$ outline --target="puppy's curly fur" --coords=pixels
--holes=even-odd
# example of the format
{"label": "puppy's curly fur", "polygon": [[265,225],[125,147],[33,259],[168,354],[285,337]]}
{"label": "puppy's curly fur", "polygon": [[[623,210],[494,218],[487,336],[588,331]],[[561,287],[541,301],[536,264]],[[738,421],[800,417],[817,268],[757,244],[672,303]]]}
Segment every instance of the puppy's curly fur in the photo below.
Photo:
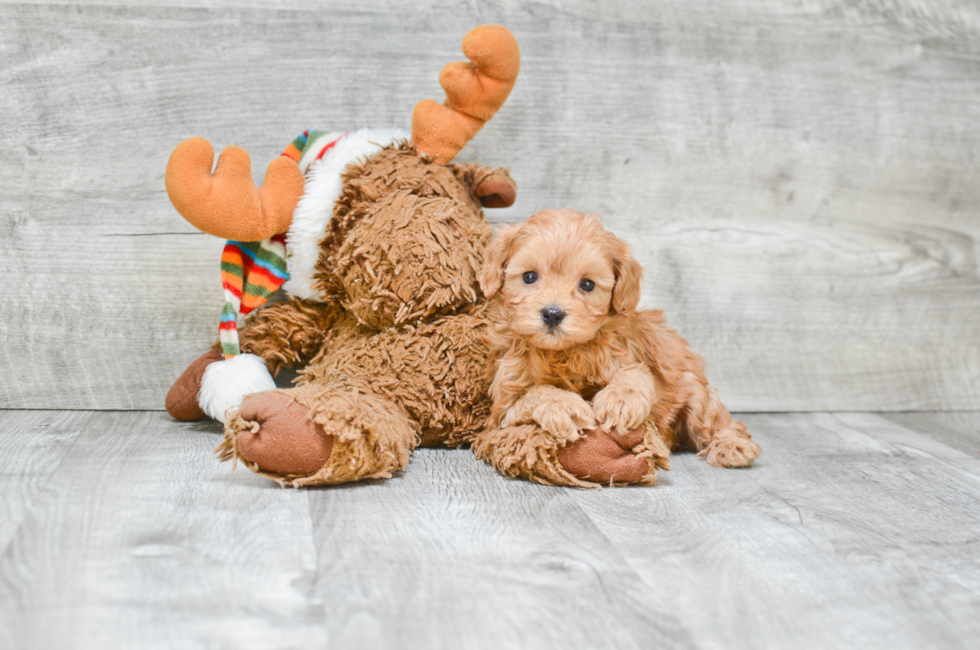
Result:
{"label": "puppy's curly fur", "polygon": [[506,474],[554,484],[593,486],[599,483],[652,483],[658,468],[668,469],[669,451],[681,445],[694,447],[709,464],[720,467],[747,467],[761,452],[741,422],[734,421],[705,376],[703,361],[677,332],[667,325],[661,311],[637,311],[643,271],[626,244],[604,229],[597,218],[564,209],[539,213],[522,224],[504,228],[487,251],[479,282],[486,296],[495,297],[493,323],[488,335],[492,361],[492,409],[488,427],[473,444],[477,454]]}

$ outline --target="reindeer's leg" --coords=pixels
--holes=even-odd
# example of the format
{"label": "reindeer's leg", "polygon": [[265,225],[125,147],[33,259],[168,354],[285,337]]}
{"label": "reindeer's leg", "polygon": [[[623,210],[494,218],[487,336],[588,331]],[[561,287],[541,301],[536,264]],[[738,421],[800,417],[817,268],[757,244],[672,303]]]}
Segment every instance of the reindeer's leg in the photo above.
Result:
{"label": "reindeer's leg", "polygon": [[550,386],[533,386],[507,410],[498,427],[491,427],[479,435],[473,445],[477,457],[485,460],[507,476],[521,477],[547,484],[593,487],[603,484],[653,483],[658,468],[670,469],[667,460],[669,451],[651,422],[644,422],[636,429],[613,434],[602,428],[596,428],[592,408],[579,395]]}
{"label": "reindeer's leg", "polygon": [[170,388],[165,401],[166,410],[175,419],[181,421],[192,421],[206,417],[206,413],[199,403],[198,396],[200,391],[202,378],[208,366],[223,359],[223,355],[220,350],[213,348],[192,362]]}
{"label": "reindeer's leg", "polygon": [[352,315],[336,326],[324,353],[316,357],[302,373],[301,383],[294,388],[251,395],[229,419],[219,452],[224,459],[241,458],[255,472],[293,486],[339,483],[387,476],[406,467],[410,453],[425,435],[429,444],[439,442],[454,445],[470,440],[473,430],[483,425],[488,407],[485,382],[479,378],[487,357],[479,335],[486,322],[479,315],[459,314],[411,328],[392,328],[369,335]]}
{"label": "reindeer's leg", "polygon": [[585,431],[574,440],[562,440],[535,423],[488,429],[477,436],[472,447],[476,456],[486,461],[507,477],[521,477],[544,484],[583,487],[598,487],[602,485],[653,484],[659,469],[669,469],[669,450],[651,422],[625,434],[611,433],[602,428]]}
{"label": "reindeer's leg", "polygon": [[344,315],[342,307],[336,302],[323,303],[292,299],[288,302],[274,304],[256,311],[247,319],[239,330],[239,340],[242,351],[260,356],[268,365],[273,376],[277,375],[282,369],[308,360],[317,353],[326,334]]}
{"label": "reindeer's leg", "polygon": [[[320,343],[327,332],[342,315],[342,308],[337,303],[318,303],[296,300],[284,303],[278,303],[258,310],[246,320],[239,332],[239,338],[242,351],[261,357],[274,376],[283,368],[305,360],[317,352]],[[166,398],[166,407],[171,416],[182,421],[196,420],[205,417],[206,413],[199,400],[203,378],[207,370],[213,363],[222,361],[223,356],[216,346],[192,363],[172,386]],[[217,407],[222,414],[226,407],[234,404],[228,404]],[[241,401],[242,394],[233,399],[236,403]]]}
{"label": "reindeer's leg", "polygon": [[742,467],[750,465],[761,452],[760,446],[751,440],[751,436],[741,422],[733,420],[728,410],[720,400],[717,390],[703,379],[688,371],[683,377],[682,392],[688,396],[681,414],[680,431],[685,434],[689,442],[708,463],[716,467]]}
{"label": "reindeer's leg", "polygon": [[240,459],[254,471],[283,485],[295,486],[334,484],[374,478],[386,478],[407,466],[410,453],[418,443],[418,426],[395,403],[364,386],[358,388],[337,384],[324,385],[307,383],[291,389],[271,391],[248,396],[238,411],[233,411],[226,425],[224,442],[216,450],[222,460]]}

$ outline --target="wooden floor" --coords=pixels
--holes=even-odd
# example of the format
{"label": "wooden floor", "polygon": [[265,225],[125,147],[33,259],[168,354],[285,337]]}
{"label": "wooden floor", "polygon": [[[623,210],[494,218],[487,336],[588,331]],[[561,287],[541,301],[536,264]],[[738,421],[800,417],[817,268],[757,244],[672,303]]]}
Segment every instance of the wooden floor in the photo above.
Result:
{"label": "wooden floor", "polygon": [[689,454],[678,454],[656,487],[584,491],[544,487],[502,478],[467,451],[420,450],[407,471],[391,480],[330,489],[282,490],[248,471],[216,462],[209,452],[218,440],[217,424],[179,424],[158,412],[0,411],[0,648],[512,648],[976,648],[980,622],[980,413],[911,414],[827,413],[742,416],[765,451],[755,467],[747,470],[715,470]]}

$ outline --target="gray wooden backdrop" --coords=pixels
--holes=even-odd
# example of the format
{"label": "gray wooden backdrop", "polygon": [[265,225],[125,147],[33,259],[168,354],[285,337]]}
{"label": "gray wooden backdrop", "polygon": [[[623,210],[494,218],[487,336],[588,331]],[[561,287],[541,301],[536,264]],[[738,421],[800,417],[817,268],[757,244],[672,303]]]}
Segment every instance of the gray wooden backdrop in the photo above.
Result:
{"label": "gray wooden backdrop", "polygon": [[516,33],[523,50],[522,74],[507,105],[460,157],[509,167],[520,188],[516,206],[488,215],[496,222],[516,222],[543,208],[563,206],[605,214],[608,226],[628,239],[646,268],[645,305],[661,308],[709,362],[709,375],[731,407],[740,411],[980,409],[980,286],[976,267],[980,206],[980,8],[976,2],[903,0],[732,0],[477,2],[469,0],[347,2],[158,0],[144,4],[0,2],[0,402],[0,408],[159,409],[171,381],[213,341],[221,301],[217,265],[222,242],[194,231],[169,205],[162,182],[167,155],[182,138],[203,134],[218,147],[238,143],[252,152],[257,181],[267,161],[303,128],[352,129],[362,126],[407,126],[416,100],[443,97],[436,78],[443,63],[460,58],[459,41],[467,29],[484,22],[503,23]]}

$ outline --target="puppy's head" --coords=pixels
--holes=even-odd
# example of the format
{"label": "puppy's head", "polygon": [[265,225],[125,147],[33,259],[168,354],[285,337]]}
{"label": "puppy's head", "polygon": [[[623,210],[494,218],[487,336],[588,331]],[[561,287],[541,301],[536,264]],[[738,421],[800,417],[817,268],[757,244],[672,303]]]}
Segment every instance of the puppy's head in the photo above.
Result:
{"label": "puppy's head", "polygon": [[642,267],[634,260],[626,244],[604,229],[597,218],[566,209],[538,213],[522,224],[504,228],[488,249],[480,277],[481,289],[488,298],[500,292],[510,331],[535,347],[558,351],[591,340],[611,314],[633,312],[639,302]]}

